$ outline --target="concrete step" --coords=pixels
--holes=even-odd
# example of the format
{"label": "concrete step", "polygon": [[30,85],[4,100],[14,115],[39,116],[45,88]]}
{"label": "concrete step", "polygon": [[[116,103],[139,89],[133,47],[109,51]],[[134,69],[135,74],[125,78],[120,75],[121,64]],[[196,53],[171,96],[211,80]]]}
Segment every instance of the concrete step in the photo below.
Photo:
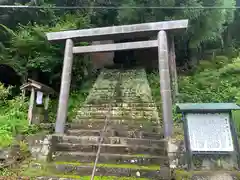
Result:
{"label": "concrete step", "polygon": [[[133,145],[138,145],[153,146],[162,147],[166,145],[167,141],[163,139],[161,140],[144,139],[136,138],[117,137],[104,137],[103,139],[103,143],[108,144],[114,144]],[[57,142],[60,143],[70,143],[87,144],[98,144],[100,140],[100,137],[98,136],[54,136],[57,138]]]}
{"label": "concrete step", "polygon": [[[167,156],[162,156],[142,155],[138,154],[138,155],[118,154],[100,153],[99,159],[98,162],[100,163],[119,164],[132,164],[144,166],[155,165],[168,165],[169,161]],[[69,152],[59,151],[54,153],[53,160],[55,161],[74,162],[91,163],[95,161],[96,157],[96,153],[76,152]]]}
{"label": "concrete step", "polygon": [[[130,145],[116,144],[102,144],[101,147],[101,153],[108,153],[127,154],[138,154],[157,155],[166,155],[166,148],[163,146],[164,147],[160,147],[153,145],[151,147],[142,145],[136,145],[134,146]],[[68,151],[91,152],[97,152],[99,145],[97,144],[83,144],[63,143],[59,143],[54,146],[55,151]]]}
{"label": "concrete step", "polygon": [[[110,129],[112,130],[108,130],[103,133],[105,137],[106,136],[110,137],[114,136],[119,137],[138,138],[142,138],[160,140],[164,138],[164,136],[163,132],[161,133],[156,133],[146,132],[139,130],[140,131],[128,130],[123,130],[125,129],[120,130],[114,129]],[[66,133],[67,135],[74,136],[100,136],[102,131],[103,130],[81,130],[73,129],[71,130],[67,130]]]}

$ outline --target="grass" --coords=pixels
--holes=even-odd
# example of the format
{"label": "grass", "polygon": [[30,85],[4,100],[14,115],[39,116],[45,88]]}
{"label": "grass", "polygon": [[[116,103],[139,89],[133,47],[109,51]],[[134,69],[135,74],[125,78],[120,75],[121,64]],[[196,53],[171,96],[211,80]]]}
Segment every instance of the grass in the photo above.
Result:
{"label": "grass", "polygon": [[[104,164],[98,163],[97,166],[98,167],[115,168],[125,168],[134,169],[151,170],[159,170],[160,168],[160,166],[159,165],[155,165],[143,166],[132,164]],[[57,162],[54,164],[63,165],[68,165],[79,166],[83,165],[88,166],[92,166],[95,164],[93,163],[87,163],[71,162]]]}
{"label": "grass", "polygon": [[11,88],[5,88],[0,82],[0,147],[3,148],[7,147],[14,143],[14,139],[17,134],[25,134],[25,135],[34,133],[37,129],[35,126],[28,126],[27,113],[27,101],[23,99],[19,96],[14,98],[14,99],[9,100],[8,97],[10,96],[11,92]]}
{"label": "grass", "polygon": [[[123,177],[109,176],[95,176],[95,178],[93,179],[98,180],[149,180],[145,178],[127,177]],[[82,180],[90,180],[90,176],[71,176],[65,175],[60,177],[65,178],[70,178]]]}

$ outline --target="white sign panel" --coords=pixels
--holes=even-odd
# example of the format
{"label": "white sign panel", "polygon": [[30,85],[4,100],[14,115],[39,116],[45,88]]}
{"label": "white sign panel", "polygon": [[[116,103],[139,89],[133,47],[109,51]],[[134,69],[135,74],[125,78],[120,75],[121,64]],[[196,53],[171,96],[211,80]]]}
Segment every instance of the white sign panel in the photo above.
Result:
{"label": "white sign panel", "polygon": [[37,91],[37,95],[36,102],[38,105],[41,104],[42,104],[43,97],[43,93],[39,91]]}
{"label": "white sign panel", "polygon": [[209,114],[187,114],[186,116],[188,127],[189,134],[190,146],[191,151],[234,151],[234,149],[232,137],[230,127],[229,118],[229,114],[225,113],[213,113]]}

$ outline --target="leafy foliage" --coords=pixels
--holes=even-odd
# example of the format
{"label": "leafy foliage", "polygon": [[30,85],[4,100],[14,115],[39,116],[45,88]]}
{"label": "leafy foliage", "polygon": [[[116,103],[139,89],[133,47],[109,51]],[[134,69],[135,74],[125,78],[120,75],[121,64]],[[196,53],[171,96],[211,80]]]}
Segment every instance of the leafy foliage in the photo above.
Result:
{"label": "leafy foliage", "polygon": [[[221,36],[226,27],[225,28],[225,23],[232,23],[234,16],[234,9],[203,9],[200,7],[207,6],[213,6],[232,7],[236,4],[234,0],[220,0],[214,1],[203,0],[199,1],[193,0],[185,0],[180,2],[175,0],[146,1],[132,0],[123,0],[121,7],[158,7],[162,6],[173,7],[186,7],[181,9],[176,10],[172,9],[158,9],[154,8],[152,9],[136,8],[132,8],[120,9],[118,15],[118,19],[120,23],[140,23],[144,22],[155,21],[185,19],[189,19],[190,23],[187,33],[183,38],[190,39],[190,46],[195,47],[199,46],[202,42],[213,41],[218,40]],[[199,7],[200,8],[188,9],[187,7]]]}
{"label": "leafy foliage", "polygon": [[[214,102],[218,103],[221,102],[225,103],[230,102],[240,103],[240,95],[239,91],[240,85],[240,58],[229,59],[223,56],[217,56],[216,59],[210,60],[203,60],[201,61],[197,71],[193,75],[185,76],[179,76],[179,93],[178,102],[187,103],[203,103]],[[154,98],[155,100],[159,101],[160,97],[160,92],[159,77],[158,73],[153,73],[148,75],[148,77]],[[234,112],[234,117],[238,132],[240,132],[240,125],[239,121],[240,117],[240,111]],[[179,116],[175,112],[174,108],[174,119],[179,121]]]}
{"label": "leafy foliage", "polygon": [[[76,116],[80,106],[82,106],[95,80],[96,79],[95,76],[93,76],[90,78],[82,84],[80,88],[77,90],[72,91],[69,98],[68,109],[68,121],[71,122]],[[49,106],[50,111],[49,114],[50,118],[48,119],[52,122],[55,122],[56,118],[56,117],[58,102],[56,99],[50,101]]]}
{"label": "leafy foliage", "polygon": [[[223,58],[226,60],[222,61],[218,60],[219,61],[213,60],[212,65],[202,71],[191,76],[183,77],[180,78],[180,90],[181,94],[180,99],[179,97],[180,102],[236,102],[237,98],[238,90],[240,81],[239,80],[240,75],[239,72],[239,67],[240,59],[238,58],[234,59],[230,64],[223,64],[227,62],[227,58]],[[212,61],[207,61],[210,62]]]}
{"label": "leafy foliage", "polygon": [[10,94],[10,88],[4,88],[4,87],[0,82],[0,95],[1,93],[0,100],[0,105],[1,103],[0,110],[0,147],[4,147],[10,145],[13,141],[13,137],[17,135],[18,134],[26,134],[30,132],[31,127],[28,126],[27,115],[27,103],[20,97],[15,97],[15,98],[11,100],[7,100],[7,99]]}
{"label": "leafy foliage", "polygon": [[[60,18],[58,22],[54,26],[46,25],[41,25],[37,24],[22,26],[24,25],[19,26],[18,30],[14,31],[14,32],[6,28],[8,33],[11,33],[11,38],[9,42],[9,48],[4,48],[2,58],[0,56],[0,65],[7,61],[9,65],[15,69],[18,74],[24,76],[28,76],[28,72],[34,71],[37,73],[41,72],[46,74],[49,78],[49,83],[51,84],[53,80],[60,80],[61,69],[63,56],[64,46],[62,45],[58,45],[50,44],[47,40],[44,33],[53,31],[57,31],[71,29],[75,29],[85,27],[89,25],[87,18],[83,15],[77,13],[75,14],[66,14]],[[85,64],[86,60],[81,56],[77,56],[74,61],[75,65],[83,64],[81,71],[87,70],[89,63]],[[77,83],[83,79],[84,73],[80,74],[78,72],[78,79],[76,79]],[[74,75],[76,70],[79,72],[79,68],[74,68],[73,73]],[[77,60],[77,64],[75,63]]]}

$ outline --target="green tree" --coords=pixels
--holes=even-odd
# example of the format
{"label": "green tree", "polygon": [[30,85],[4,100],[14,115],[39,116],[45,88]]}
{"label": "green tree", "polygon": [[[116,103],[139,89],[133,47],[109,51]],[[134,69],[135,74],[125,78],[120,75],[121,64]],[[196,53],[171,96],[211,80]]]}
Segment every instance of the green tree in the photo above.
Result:
{"label": "green tree", "polygon": [[[48,42],[45,35],[46,32],[83,28],[88,26],[89,22],[88,17],[78,13],[72,14],[68,13],[57,20],[54,25],[48,25],[31,24],[24,26],[20,24],[16,31],[12,31],[6,28],[11,37],[9,43],[8,48],[3,48],[2,52],[2,58],[0,58],[0,64],[4,64],[8,61],[8,65],[14,65],[10,67],[12,67],[25,79],[29,76],[30,71],[38,78],[39,73],[45,73],[48,78],[50,84],[55,79],[59,80],[61,73],[62,62],[63,60],[64,44],[53,44]],[[86,61],[82,56],[77,56],[75,61]],[[79,65],[79,62],[75,63]]]}
{"label": "green tree", "polygon": [[[186,34],[182,38],[190,40],[190,47],[197,48],[202,42],[214,41],[220,39],[222,34],[226,28],[225,24],[233,21],[234,15],[234,9],[202,9],[201,7],[208,6],[214,6],[227,7],[235,5],[235,0],[218,0],[214,1],[204,0],[199,1],[195,0],[185,0],[181,1],[177,0],[159,0],[155,1],[137,0],[123,0],[121,7],[128,7],[125,9],[120,9],[118,13],[118,19],[120,23],[128,24],[129,23],[139,23],[153,21],[173,20],[182,19],[189,19],[189,27]],[[131,7],[136,7],[134,6],[143,7],[185,7],[187,8],[177,9],[168,9],[146,8],[128,8]],[[192,9],[187,7],[199,7]]]}

